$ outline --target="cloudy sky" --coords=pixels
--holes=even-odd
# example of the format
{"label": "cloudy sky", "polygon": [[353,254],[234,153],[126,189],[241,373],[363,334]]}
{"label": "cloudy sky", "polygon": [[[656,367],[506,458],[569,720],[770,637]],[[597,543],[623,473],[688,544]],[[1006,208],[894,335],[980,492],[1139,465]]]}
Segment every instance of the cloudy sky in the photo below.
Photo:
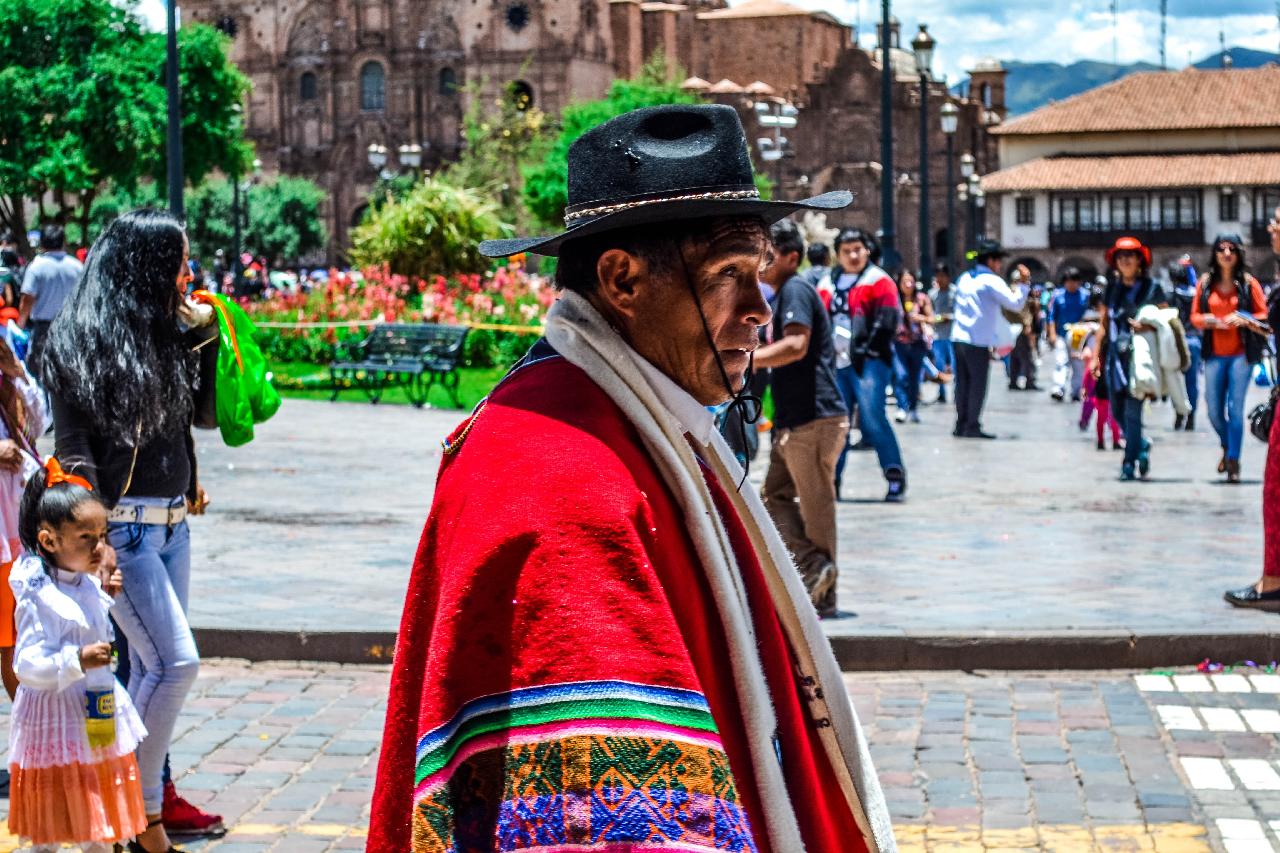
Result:
{"label": "cloudy sky", "polygon": [[[1079,59],[1112,60],[1113,53],[1121,64],[1140,61],[1159,62],[1159,0],[1118,0],[1114,19],[1111,0],[894,0],[892,13],[903,21],[904,48],[923,21],[938,42],[934,71],[947,74],[953,84],[979,59],[986,55],[1025,61],[1054,61],[1068,64]],[[1219,50],[1219,28],[1223,29],[1228,45],[1280,52],[1280,25],[1277,20],[1277,0],[1169,0],[1168,42],[1167,53],[1169,65],[1179,68]],[[823,9],[850,23],[861,21],[862,42],[871,47],[881,6],[879,0],[790,0],[808,8]]]}
{"label": "cloudy sky", "polygon": [[[1079,59],[1111,60],[1114,52],[1121,63],[1159,60],[1159,0],[1116,0],[1117,14],[1113,20],[1110,0],[895,0],[892,12],[904,22],[904,43],[910,40],[920,22],[925,22],[939,45],[934,71],[947,74],[953,84],[979,59],[990,54],[1002,59],[1069,62]],[[1169,0],[1168,62],[1178,68],[1218,51],[1220,29],[1226,33],[1226,44],[1280,52],[1280,26],[1277,21],[1277,0]],[[880,0],[790,0],[807,8],[822,9],[849,23],[862,22],[863,44],[872,45]],[[139,9],[158,28],[163,25],[164,0],[141,0]],[[1231,14],[1220,13],[1225,6]]]}

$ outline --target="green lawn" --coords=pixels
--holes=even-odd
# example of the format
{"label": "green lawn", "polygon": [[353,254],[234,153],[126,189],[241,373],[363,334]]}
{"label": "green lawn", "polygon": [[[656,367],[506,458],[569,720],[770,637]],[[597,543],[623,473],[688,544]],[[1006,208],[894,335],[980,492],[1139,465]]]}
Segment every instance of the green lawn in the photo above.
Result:
{"label": "green lawn", "polygon": [[[275,362],[269,368],[275,376],[304,381],[309,386],[305,389],[279,388],[282,397],[290,398],[328,400],[332,393],[327,367],[307,362]],[[506,373],[506,368],[460,368],[459,394],[463,410],[470,410],[489,392]],[[427,404],[435,408],[455,408],[446,391],[437,385],[432,387]],[[409,405],[403,389],[393,388],[386,391],[380,404]],[[368,400],[358,388],[340,391],[338,401],[363,402]],[[773,408],[771,389],[766,389],[763,401],[764,418],[772,418]]]}
{"label": "green lawn", "polygon": [[[304,389],[290,388],[279,388],[282,397],[292,398],[329,400],[332,391],[327,367],[307,362],[277,362],[270,365],[270,369],[274,376],[303,381],[308,386]],[[472,408],[493,388],[506,372],[506,368],[459,368],[460,382],[458,391],[462,408],[468,410]],[[437,385],[432,387],[427,404],[436,408],[454,408],[454,404],[445,390]],[[408,405],[409,401],[401,388],[390,388],[385,392],[380,404]],[[367,402],[366,395],[359,389],[345,389],[338,394],[338,401]]]}

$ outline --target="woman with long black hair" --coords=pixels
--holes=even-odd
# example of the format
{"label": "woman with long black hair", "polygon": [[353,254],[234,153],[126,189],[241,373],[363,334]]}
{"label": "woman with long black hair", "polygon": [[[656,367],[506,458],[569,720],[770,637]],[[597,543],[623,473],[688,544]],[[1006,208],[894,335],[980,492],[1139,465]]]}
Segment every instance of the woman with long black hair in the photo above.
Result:
{"label": "woman with long black hair", "polygon": [[1266,299],[1259,282],[1248,272],[1241,238],[1233,233],[1216,236],[1207,274],[1197,284],[1190,315],[1193,326],[1203,333],[1202,350],[1206,376],[1205,393],[1208,416],[1221,444],[1222,454],[1217,469],[1231,484],[1240,482],[1240,457],[1244,442],[1245,400],[1253,367],[1263,360],[1267,342],[1265,321],[1267,314]]}
{"label": "woman with long black hair", "polygon": [[178,714],[197,674],[199,658],[187,618],[190,560],[187,514],[201,514],[209,501],[198,483],[192,426],[217,427],[213,404],[216,356],[216,326],[190,327],[194,320],[183,298],[189,280],[187,239],[179,223],[165,212],[141,209],[113,221],[94,244],[80,282],[49,330],[42,375],[52,401],[57,458],[88,480],[109,508],[109,542],[116,551],[125,582],[112,613],[128,642],[130,663],[129,690],[149,733],[136,752],[149,826],[131,849],[159,853],[171,848],[161,816],[165,798],[164,766]]}
{"label": "woman with long black hair", "polygon": [[1136,318],[1140,309],[1147,305],[1166,306],[1168,300],[1162,288],[1150,275],[1151,252],[1138,238],[1127,236],[1118,239],[1105,256],[1111,275],[1100,314],[1100,346],[1103,357],[1095,374],[1100,381],[1098,390],[1105,393],[1125,434],[1125,450],[1120,479],[1128,481],[1147,476],[1150,466],[1151,441],[1143,436],[1142,410],[1144,401],[1129,395],[1133,335],[1146,329]]}

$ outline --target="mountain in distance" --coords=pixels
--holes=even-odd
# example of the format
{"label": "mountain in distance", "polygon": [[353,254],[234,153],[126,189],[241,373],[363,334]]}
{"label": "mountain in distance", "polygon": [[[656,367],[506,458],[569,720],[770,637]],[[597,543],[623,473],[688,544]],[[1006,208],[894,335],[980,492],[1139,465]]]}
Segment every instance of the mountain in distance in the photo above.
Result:
{"label": "mountain in distance", "polygon": [[[1014,60],[1003,62],[1009,73],[1006,85],[1006,102],[1011,115],[1020,115],[1032,111],[1053,101],[1059,101],[1136,72],[1160,70],[1158,65],[1142,62],[1124,65],[1088,60],[1079,61],[1069,65],[1047,62],[1022,62]],[[1271,62],[1280,62],[1280,54],[1244,48],[1234,47],[1227,50],[1232,60],[1233,67],[1242,68],[1260,67]],[[1198,69],[1222,68],[1222,51],[1192,64]],[[963,91],[967,81],[955,89]]]}

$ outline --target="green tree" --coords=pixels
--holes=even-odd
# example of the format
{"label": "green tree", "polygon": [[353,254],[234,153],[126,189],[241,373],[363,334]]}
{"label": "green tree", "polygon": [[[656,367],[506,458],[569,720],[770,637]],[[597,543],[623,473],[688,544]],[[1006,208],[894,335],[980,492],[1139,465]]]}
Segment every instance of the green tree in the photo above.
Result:
{"label": "green tree", "polygon": [[468,88],[469,106],[463,122],[464,145],[459,160],[443,169],[448,181],[456,186],[469,187],[498,199],[501,218],[523,232],[533,222],[526,207],[521,203],[526,171],[545,156],[551,144],[553,128],[547,116],[517,90],[514,83],[508,84],[497,99],[488,100],[482,95],[486,84],[482,81]]}
{"label": "green tree", "polygon": [[[94,200],[109,184],[130,189],[143,177],[163,175],[167,105],[164,84],[164,36],[144,32],[128,0],[0,0],[0,89],[5,99],[0,114],[0,222],[22,242],[28,229],[24,201],[35,202],[41,220],[57,219],[77,225],[88,233]],[[231,116],[248,88],[248,80],[227,61],[225,38],[210,28],[198,25],[182,30],[181,72],[186,89],[183,101],[187,175],[197,180],[213,168],[241,169],[250,152]]]}
{"label": "green tree", "polygon": [[551,228],[562,227],[567,195],[567,157],[570,146],[585,132],[614,117],[638,108],[665,104],[696,103],[698,98],[680,88],[678,80],[682,72],[666,65],[660,54],[655,54],[634,79],[615,81],[603,99],[571,104],[563,110],[559,135],[549,147],[540,163],[526,171],[523,194],[525,205],[541,225]]}
{"label": "green tree", "polygon": [[352,230],[351,260],[358,266],[389,266],[393,273],[425,277],[429,275],[482,272],[490,264],[478,251],[479,241],[508,235],[512,228],[501,219],[498,204],[485,192],[469,187],[458,187],[442,175],[424,178],[404,199],[391,198],[379,210],[371,211],[364,223]]}
{"label": "green tree", "polygon": [[[246,224],[242,231],[242,251],[265,257],[273,267],[291,263],[305,255],[325,247],[328,238],[321,213],[326,194],[319,186],[303,178],[280,176],[269,182],[251,186],[242,196],[242,210],[247,210]],[[233,238],[233,185],[226,179],[207,180],[187,196],[188,234],[193,255],[209,264],[218,248],[231,253]]]}

